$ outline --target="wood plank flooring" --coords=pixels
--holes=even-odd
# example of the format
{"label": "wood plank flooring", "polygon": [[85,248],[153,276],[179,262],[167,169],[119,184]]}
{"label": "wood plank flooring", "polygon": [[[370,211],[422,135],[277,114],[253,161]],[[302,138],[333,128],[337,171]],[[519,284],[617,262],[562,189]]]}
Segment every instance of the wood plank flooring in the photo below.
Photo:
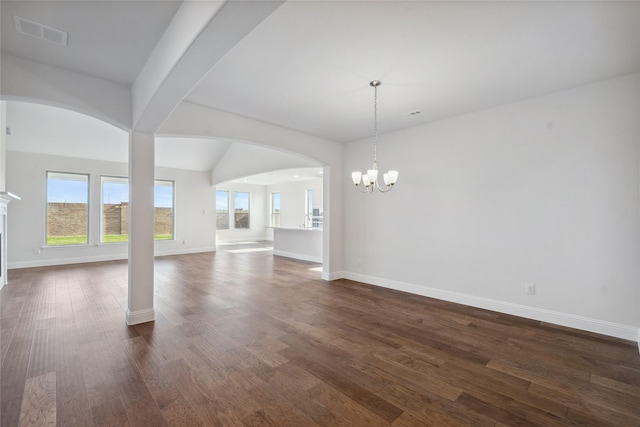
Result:
{"label": "wood plank flooring", "polygon": [[[343,280],[323,282],[314,264],[276,257],[261,244],[220,247],[219,252],[156,258],[156,322],[129,327],[124,323],[127,294],[127,262],[110,262],[9,271],[10,283],[0,292],[1,426],[295,426],[572,426],[640,426],[640,357],[635,343]],[[255,249],[248,252],[226,250]]]}

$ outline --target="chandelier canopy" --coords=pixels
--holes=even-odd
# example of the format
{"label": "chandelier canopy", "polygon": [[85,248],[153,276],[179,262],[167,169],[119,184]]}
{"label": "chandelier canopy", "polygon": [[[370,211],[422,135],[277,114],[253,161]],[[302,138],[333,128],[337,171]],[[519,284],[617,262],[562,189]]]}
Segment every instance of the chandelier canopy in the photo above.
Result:
{"label": "chandelier canopy", "polygon": [[381,192],[388,192],[394,187],[399,175],[398,171],[391,170],[383,174],[384,186],[379,185],[378,180],[377,146],[377,90],[382,82],[378,80],[374,80],[369,83],[374,89],[374,135],[373,139],[374,147],[374,156],[372,168],[363,173],[359,171],[352,172],[352,179],[358,191],[365,193],[372,193],[376,189]]}

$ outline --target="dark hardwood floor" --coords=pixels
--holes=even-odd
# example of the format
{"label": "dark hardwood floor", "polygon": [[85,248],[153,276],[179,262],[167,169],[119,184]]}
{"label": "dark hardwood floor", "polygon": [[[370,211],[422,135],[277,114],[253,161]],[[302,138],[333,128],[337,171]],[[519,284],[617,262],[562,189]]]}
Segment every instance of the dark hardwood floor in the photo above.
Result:
{"label": "dark hardwood floor", "polygon": [[[640,426],[640,357],[635,343],[347,281],[323,282],[316,265],[277,257],[260,245],[219,247],[219,252],[156,258],[156,322],[129,327],[125,323],[127,292],[127,262],[111,262],[9,271],[10,284],[1,290],[1,426],[237,426],[437,426],[460,425],[483,426],[539,425]],[[247,248],[259,251],[227,252]]]}

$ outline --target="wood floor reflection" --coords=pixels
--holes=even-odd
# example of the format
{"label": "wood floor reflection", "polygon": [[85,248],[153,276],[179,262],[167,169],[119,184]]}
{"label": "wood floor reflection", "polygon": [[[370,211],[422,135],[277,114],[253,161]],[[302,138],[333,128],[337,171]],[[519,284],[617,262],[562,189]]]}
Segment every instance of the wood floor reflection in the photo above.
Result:
{"label": "wood floor reflection", "polygon": [[[582,425],[618,427],[640,425],[640,358],[636,344],[520,318],[346,281],[322,282],[316,265],[273,256],[265,244],[220,247],[218,252],[156,258],[156,322],[129,327],[124,323],[127,294],[127,262],[110,262],[9,271],[10,284],[1,290],[1,426],[236,426],[270,425],[293,426],[432,426],[455,425],[490,426],[530,425],[549,426]],[[266,248],[260,251],[227,251],[227,249]]]}

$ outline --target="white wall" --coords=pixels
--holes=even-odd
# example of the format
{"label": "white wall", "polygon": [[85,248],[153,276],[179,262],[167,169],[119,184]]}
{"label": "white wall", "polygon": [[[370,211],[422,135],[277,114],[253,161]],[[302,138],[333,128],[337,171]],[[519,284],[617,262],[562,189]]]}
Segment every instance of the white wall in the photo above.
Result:
{"label": "white wall", "polygon": [[7,114],[7,106],[6,101],[0,101],[0,192],[5,190],[6,168],[6,132],[7,122],[6,118]]}
{"label": "white wall", "polygon": [[[639,250],[639,216],[640,74],[634,74],[381,136],[377,151],[381,170],[399,169],[400,175],[396,188],[388,194],[362,195],[352,188],[348,174],[344,173],[344,265],[346,277],[426,295],[636,340],[640,321]],[[372,152],[370,140],[351,143],[346,148],[345,171],[361,170],[370,164]],[[536,295],[525,295],[525,283],[536,284]]]}
{"label": "white wall", "polygon": [[271,193],[279,192],[281,195],[281,213],[280,217],[281,221],[280,226],[296,228],[304,226],[306,189],[313,189],[313,207],[322,209],[323,199],[323,182],[321,177],[317,179],[266,186],[266,192],[268,205],[267,207],[269,215]]}
{"label": "white wall", "polygon": [[[15,194],[19,194],[23,199],[9,205],[11,238],[9,242],[9,268],[15,268],[127,258],[127,244],[100,244],[100,175],[128,176],[128,164],[120,163],[8,151],[7,156],[7,184]],[[155,241],[155,255],[163,255],[215,250],[215,194],[210,182],[210,173],[166,168],[156,168],[156,179],[175,180],[175,241]],[[54,248],[43,248],[45,241],[46,201],[46,170],[85,173],[90,174],[90,242],[88,246]]]}
{"label": "white wall", "polygon": [[[215,191],[229,191],[230,230],[217,230],[216,233],[218,243],[264,240],[268,239],[267,228],[268,223],[267,219],[268,201],[266,194],[266,187],[261,185],[228,183],[219,185],[215,187]],[[250,203],[249,207],[250,213],[250,229],[233,229],[234,195],[235,191],[250,193]]]}

